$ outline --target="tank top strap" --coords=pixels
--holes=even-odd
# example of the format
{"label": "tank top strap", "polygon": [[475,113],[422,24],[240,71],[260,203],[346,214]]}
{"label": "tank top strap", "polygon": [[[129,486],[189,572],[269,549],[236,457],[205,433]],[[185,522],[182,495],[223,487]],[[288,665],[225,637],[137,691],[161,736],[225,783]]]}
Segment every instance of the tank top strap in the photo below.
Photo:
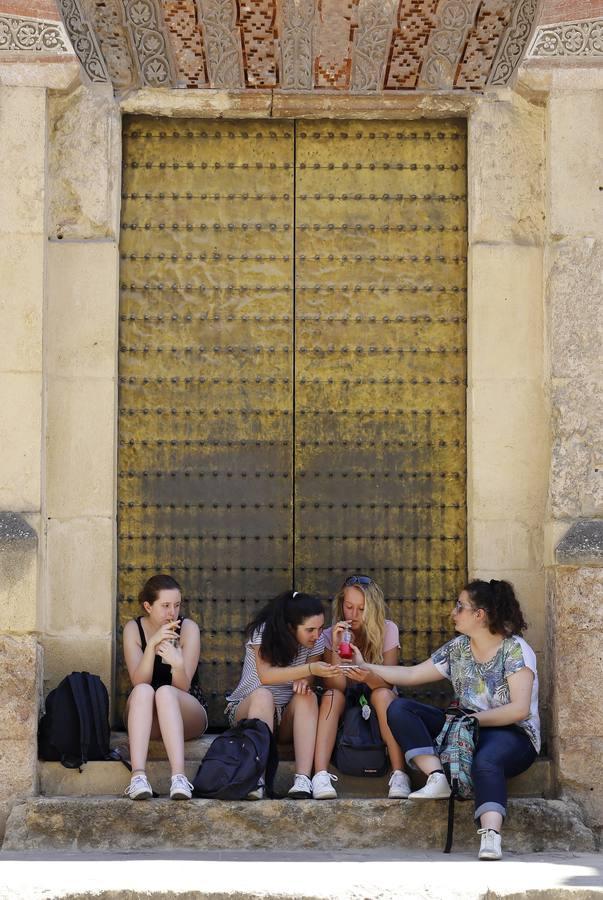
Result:
{"label": "tank top strap", "polygon": [[141,646],[143,653],[146,648],[146,639],[143,628],[141,622],[141,615],[135,619],[137,624],[140,636],[141,642]]}

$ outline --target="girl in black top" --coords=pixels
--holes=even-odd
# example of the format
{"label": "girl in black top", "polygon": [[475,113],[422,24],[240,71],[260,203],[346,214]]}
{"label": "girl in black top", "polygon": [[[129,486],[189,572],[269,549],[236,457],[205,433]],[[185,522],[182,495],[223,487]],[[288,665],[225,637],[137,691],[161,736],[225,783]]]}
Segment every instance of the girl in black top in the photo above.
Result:
{"label": "girl in black top", "polygon": [[160,574],[149,579],[138,597],[146,614],[128,622],[124,628],[124,656],[133,688],[128,698],[124,717],[128,731],[132,769],[132,780],[125,793],[133,800],[147,799],[153,795],[145,771],[149,740],[162,738],[170,762],[172,775],[170,794],[171,799],[191,799],[192,787],[184,775],[184,741],[202,736],[207,726],[207,717],[198,681],[197,669],[200,653],[200,638],[198,626],[191,620],[180,617],[181,588],[171,576]]}

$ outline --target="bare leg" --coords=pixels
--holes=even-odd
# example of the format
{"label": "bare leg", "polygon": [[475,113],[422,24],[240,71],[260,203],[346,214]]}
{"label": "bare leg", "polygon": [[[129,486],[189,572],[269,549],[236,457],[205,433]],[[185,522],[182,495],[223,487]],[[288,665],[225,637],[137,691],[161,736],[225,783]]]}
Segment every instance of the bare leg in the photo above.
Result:
{"label": "bare leg", "polygon": [[259,718],[273,731],[275,706],[273,693],[267,688],[261,687],[254,691],[240,702],[236,710],[235,721],[239,721],[246,718]]}
{"label": "bare leg", "polygon": [[500,833],[502,829],[503,822],[503,818],[500,813],[493,811],[484,812],[480,817],[480,821],[481,827],[495,830]]}
{"label": "bare leg", "polygon": [[392,770],[397,770],[404,771],[405,769],[402,749],[396,740],[391,731],[387,722],[387,709],[396,697],[393,691],[388,688],[377,688],[372,691],[370,701],[377,715],[381,736],[387,747]]}
{"label": "bare leg", "polygon": [[164,685],[157,690],[155,695],[158,723],[171,768],[171,775],[184,774],[184,740],[199,736],[204,732],[207,722],[205,712],[198,701],[188,693],[170,685]]}
{"label": "bare leg", "polygon": [[279,737],[285,742],[290,741],[292,735],[295,755],[295,773],[311,777],[318,722],[318,705],[316,696],[313,692],[306,694],[294,694],[291,700],[285,709],[279,730]]}
{"label": "bare leg", "polygon": [[441,771],[442,767],[440,760],[437,756],[429,754],[422,754],[413,758],[412,762],[425,774],[428,776],[435,771]]}
{"label": "bare leg", "polygon": [[335,688],[325,692],[320,705],[315,754],[315,772],[326,771],[329,765],[336,737],[339,722],[345,707],[345,696],[342,691]]}
{"label": "bare leg", "polygon": [[150,737],[153,723],[155,704],[155,692],[151,685],[144,683],[135,686],[130,694],[127,702],[125,718],[127,725],[131,761],[133,773],[145,772]]}

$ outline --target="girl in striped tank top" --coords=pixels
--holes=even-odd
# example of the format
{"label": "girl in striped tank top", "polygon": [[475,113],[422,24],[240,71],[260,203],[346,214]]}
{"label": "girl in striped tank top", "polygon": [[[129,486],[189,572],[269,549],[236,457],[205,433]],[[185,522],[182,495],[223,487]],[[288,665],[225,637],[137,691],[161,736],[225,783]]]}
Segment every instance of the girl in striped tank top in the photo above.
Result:
{"label": "girl in striped tank top", "polygon": [[[292,799],[311,798],[311,777],[318,718],[318,704],[313,688],[314,677],[327,678],[338,675],[337,668],[322,661],[324,649],[323,629],[324,611],[320,599],[310,594],[288,591],[271,600],[246,627],[247,638],[242,674],[238,686],[227,698],[226,715],[231,725],[245,718],[260,718],[272,731],[276,724],[281,743],[293,740],[296,766],[295,782],[288,794]],[[265,787],[261,784],[247,799],[263,799]]]}

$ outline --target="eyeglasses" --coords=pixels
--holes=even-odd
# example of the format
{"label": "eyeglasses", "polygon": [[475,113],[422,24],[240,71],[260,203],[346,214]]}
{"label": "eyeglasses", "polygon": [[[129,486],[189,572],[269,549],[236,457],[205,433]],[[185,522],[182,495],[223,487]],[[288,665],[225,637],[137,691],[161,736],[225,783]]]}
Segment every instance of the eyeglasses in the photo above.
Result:
{"label": "eyeglasses", "polygon": [[352,575],[347,578],[344,583],[344,586],[350,586],[358,584],[364,585],[368,585],[373,583],[373,579],[371,577],[362,575]]}
{"label": "eyeglasses", "polygon": [[465,610],[469,610],[473,612],[477,612],[479,608],[475,608],[469,605],[462,604],[459,600],[455,604],[455,610],[458,611]]}

